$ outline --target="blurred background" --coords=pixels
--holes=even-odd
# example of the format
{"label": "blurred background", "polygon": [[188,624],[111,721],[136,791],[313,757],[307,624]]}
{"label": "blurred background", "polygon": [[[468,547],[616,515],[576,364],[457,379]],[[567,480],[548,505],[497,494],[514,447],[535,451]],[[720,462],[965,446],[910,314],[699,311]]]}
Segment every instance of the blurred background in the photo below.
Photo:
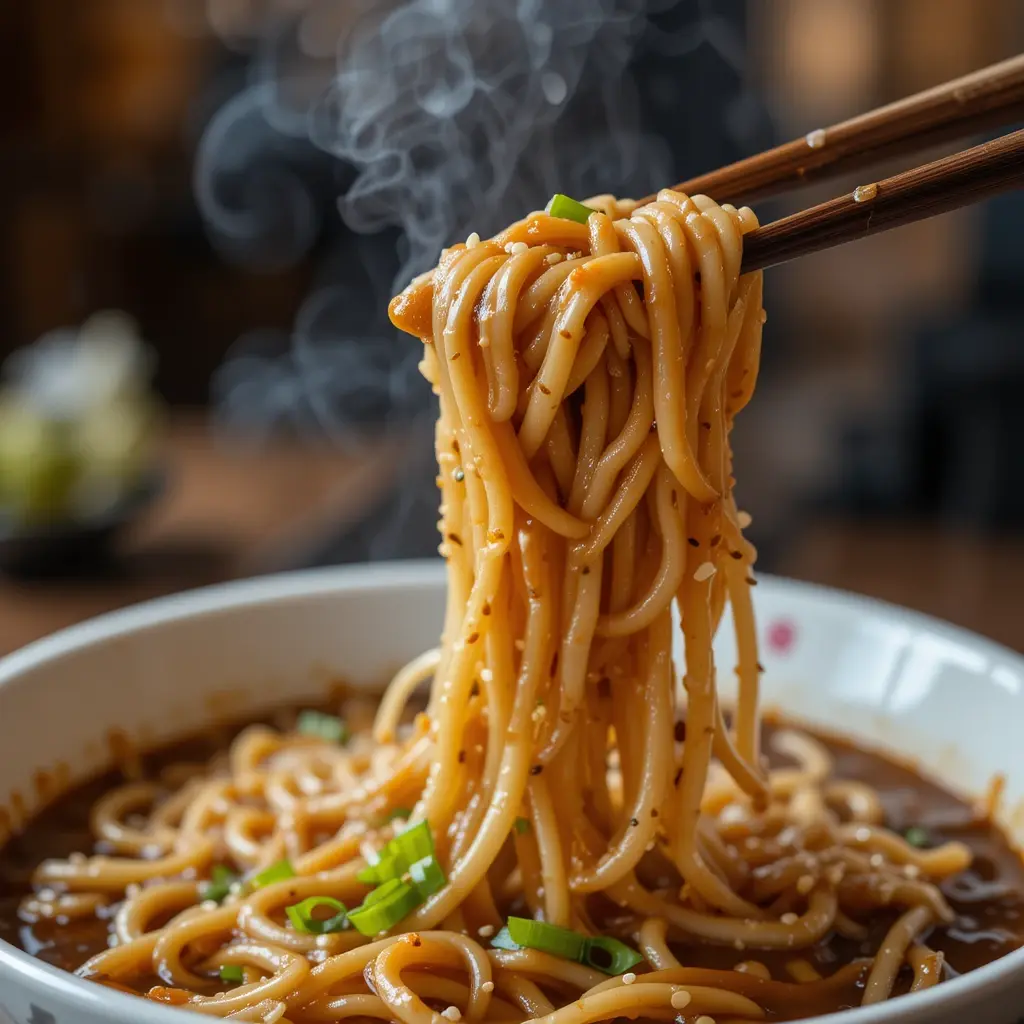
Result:
{"label": "blurred background", "polygon": [[[417,346],[387,325],[386,300],[449,241],[494,231],[556,192],[642,194],[1021,51],[1024,11],[1017,0],[225,0],[39,0],[0,6],[0,299],[0,654],[74,620],[141,598],[231,577],[312,565],[435,554],[431,393],[416,373]],[[872,594],[940,615],[1018,647],[1024,578],[1024,336],[1024,196],[911,226],[768,272],[765,353],[758,396],[736,427],[737,468],[762,568]],[[855,186],[852,179],[758,208],[762,221]]]}

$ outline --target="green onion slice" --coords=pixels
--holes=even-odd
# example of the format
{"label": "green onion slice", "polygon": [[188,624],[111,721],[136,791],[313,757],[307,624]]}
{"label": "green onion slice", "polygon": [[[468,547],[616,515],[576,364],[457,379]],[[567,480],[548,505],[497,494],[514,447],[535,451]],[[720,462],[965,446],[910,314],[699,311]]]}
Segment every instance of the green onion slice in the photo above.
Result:
{"label": "green onion slice", "polygon": [[527,833],[530,831],[531,825],[529,819],[522,817],[517,817],[514,823],[514,827],[517,834],[522,835]]}
{"label": "green onion slice", "polygon": [[585,939],[582,963],[609,975],[621,975],[644,960],[642,955],[621,941],[610,937],[601,936]]}
{"label": "green onion slice", "polygon": [[624,943],[614,938],[602,936],[590,938],[573,931],[544,922],[512,916],[508,920],[508,924],[491,939],[491,946],[500,949],[515,950],[523,947],[536,949],[563,958],[578,961],[609,975],[620,975],[643,961],[642,955]]}
{"label": "green onion slice", "polygon": [[918,848],[923,848],[929,846],[929,837],[928,833],[924,828],[917,826],[913,826],[904,831],[904,837],[907,843],[912,846]]}
{"label": "green onion slice", "polygon": [[371,892],[360,907],[353,909],[349,914],[349,922],[364,936],[373,937],[394,927],[422,902],[419,894],[413,886],[399,879],[392,879]]}
{"label": "green onion slice", "polygon": [[230,894],[231,888],[238,879],[226,865],[219,864],[214,866],[211,872],[211,880],[205,884],[202,890],[202,899],[214,901],[220,903]]}
{"label": "green onion slice", "polygon": [[587,224],[589,218],[594,210],[563,194],[555,194],[548,203],[545,211],[551,216],[575,221],[582,224]]}
{"label": "green onion slice", "polygon": [[434,851],[434,844],[432,834],[429,825],[426,821],[422,821],[404,830],[387,844],[387,848],[393,851],[395,855],[408,860],[409,865],[425,857],[433,855]]}
{"label": "green onion slice", "polygon": [[412,864],[434,855],[434,845],[431,831],[428,822],[422,821],[408,828],[389,841],[377,855],[377,859],[359,872],[357,876],[358,880],[366,884],[381,884],[390,880],[399,879],[410,870]]}
{"label": "green onion slice", "polygon": [[271,865],[251,879],[251,885],[257,889],[265,887],[274,883],[296,877],[296,873],[289,860],[283,859]]}
{"label": "green onion slice", "polygon": [[379,885],[391,880],[400,879],[404,873],[398,860],[390,853],[386,849],[377,855],[377,859],[357,873],[357,879],[365,884],[372,885]]}
{"label": "green onion slice", "polygon": [[544,922],[513,916],[508,918],[508,929],[511,939],[520,946],[540,950],[567,959],[580,961],[583,957],[585,938],[579,933]]}
{"label": "green onion slice", "polygon": [[313,710],[304,710],[299,714],[297,722],[297,731],[302,734],[313,738],[317,738],[329,743],[341,745],[346,743],[349,738],[349,731],[347,725],[342,719]]}
{"label": "green onion slice", "polygon": [[220,980],[226,984],[234,984],[239,985],[244,983],[245,976],[243,968],[238,965],[224,965],[219,968]]}
{"label": "green onion slice", "polygon": [[439,891],[446,885],[446,879],[444,871],[437,861],[435,856],[431,855],[420,860],[411,865],[409,871],[412,884],[424,901],[430,896]]}
{"label": "green onion slice", "polygon": [[[295,905],[286,906],[286,913],[296,931],[306,934],[322,935],[342,931],[348,926],[348,909],[342,902],[327,896],[312,896]],[[317,917],[313,915],[316,910],[324,907],[334,910],[334,914],[327,917]]]}
{"label": "green onion slice", "polygon": [[354,910],[353,913],[364,909],[389,898],[393,894],[408,886],[409,884],[398,878],[388,880],[371,891],[365,898],[362,905]]}

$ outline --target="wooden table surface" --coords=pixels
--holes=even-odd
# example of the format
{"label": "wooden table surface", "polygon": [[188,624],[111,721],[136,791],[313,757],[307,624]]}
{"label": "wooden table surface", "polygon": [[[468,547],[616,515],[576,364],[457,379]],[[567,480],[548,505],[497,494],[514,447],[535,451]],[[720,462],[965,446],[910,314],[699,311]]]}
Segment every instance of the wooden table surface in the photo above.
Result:
{"label": "wooden table surface", "polygon": [[965,531],[909,524],[856,523],[825,521],[810,528],[781,560],[777,570],[785,575],[861,593],[930,614],[989,637],[1019,651],[1024,651],[1024,538],[1011,536],[981,536]]}
{"label": "wooden table surface", "polygon": [[[392,479],[402,449],[394,442],[382,441],[354,457],[327,446],[279,444],[248,451],[218,444],[199,420],[185,418],[174,423],[166,446],[171,483],[165,496],[127,540],[119,573],[103,580],[25,584],[0,580],[0,655],[48,633],[91,616],[150,597],[288,566],[290,556],[314,533],[358,515]],[[780,555],[775,568],[786,575],[864,593],[933,614],[991,637],[1017,649],[1024,649],[1024,539],[997,539],[963,536],[931,528],[823,521],[802,533]]]}

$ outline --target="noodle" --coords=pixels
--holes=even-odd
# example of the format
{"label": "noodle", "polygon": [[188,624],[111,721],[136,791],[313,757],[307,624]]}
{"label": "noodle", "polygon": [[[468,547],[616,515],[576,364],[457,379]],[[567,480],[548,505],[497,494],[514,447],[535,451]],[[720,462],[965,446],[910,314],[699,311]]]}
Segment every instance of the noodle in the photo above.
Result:
{"label": "noodle", "polygon": [[[116,855],[43,862],[36,873],[35,913],[72,896],[94,913],[116,899],[115,944],[81,967],[81,976],[213,1016],[296,1024],[361,1018],[419,1024],[537,1018],[549,1024],[582,1024],[638,1014],[655,1020],[711,1014],[741,1020],[812,1013],[824,994],[863,993],[865,1003],[889,997],[905,964],[919,989],[937,982],[941,959],[920,944],[930,926],[951,913],[934,882],[966,867],[970,853],[958,844],[920,851],[884,828],[878,796],[866,784],[831,781],[832,760],[816,740],[795,732],[777,733],[775,744],[791,765],[767,772],[760,751],[757,644],[750,591],[755,556],[734,498],[729,432],[755,387],[763,317],[761,274],[739,275],[744,234],[757,225],[752,212],[666,191],[641,210],[603,196],[586,225],[537,213],[495,237],[448,248],[433,275],[414,282],[391,306],[392,320],[424,342],[422,369],[441,400],[436,435],[442,542],[449,582],[441,644],[400,671],[380,706],[372,731],[358,732],[346,746],[257,726],[240,733],[224,761],[183,775],[178,788],[129,781],[93,809],[93,831]],[[296,930],[285,909],[316,895],[358,905],[369,888],[356,878],[368,855],[406,826],[393,818],[402,811],[413,822],[428,822],[446,883],[410,910],[392,934],[368,940],[352,929],[321,935]],[[611,935],[640,949],[645,961],[620,978],[538,949],[492,949],[488,941],[513,913],[584,933]],[[864,937],[862,918],[890,906],[903,910],[874,959],[849,964],[825,978],[804,954],[832,931]],[[738,653],[738,697],[731,732],[719,697],[712,643],[727,604],[732,606]],[[214,902],[203,896],[214,863],[249,877],[287,856],[295,875],[260,886],[237,884]],[[680,941],[736,949],[734,971],[688,967]],[[791,980],[774,980],[757,951],[784,950]],[[686,641],[682,689],[672,657],[674,606]],[[416,688],[432,677],[427,709],[407,723]]]}

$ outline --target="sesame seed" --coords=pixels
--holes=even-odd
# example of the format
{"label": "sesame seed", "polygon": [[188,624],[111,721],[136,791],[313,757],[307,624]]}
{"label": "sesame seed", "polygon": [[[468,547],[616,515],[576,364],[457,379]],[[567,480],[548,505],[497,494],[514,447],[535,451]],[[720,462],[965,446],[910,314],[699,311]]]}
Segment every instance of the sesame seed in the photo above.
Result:
{"label": "sesame seed", "polygon": [[830,883],[834,886],[838,886],[843,879],[845,872],[845,865],[841,864],[835,864],[826,871],[826,875]]}
{"label": "sesame seed", "polygon": [[564,257],[561,253],[550,253],[545,259],[546,263],[552,266],[562,261]]}
{"label": "sesame seed", "polygon": [[493,936],[495,932],[495,929],[493,925],[484,925],[478,929],[478,935],[485,938]]}
{"label": "sesame seed", "polygon": [[797,892],[801,895],[806,895],[810,892],[814,885],[814,880],[812,876],[808,875],[803,875],[798,878],[796,885]]}
{"label": "sesame seed", "polygon": [[762,310],[760,314],[760,323],[762,324],[766,323],[768,318],[766,310]]}
{"label": "sesame seed", "polygon": [[715,574],[717,570],[713,563],[709,562],[703,562],[693,574],[693,579],[698,582],[703,582],[709,579]]}
{"label": "sesame seed", "polygon": [[466,238],[466,248],[473,248],[479,244],[481,239],[479,233],[474,231]]}
{"label": "sesame seed", "polygon": [[752,522],[752,518],[751,514],[745,511],[740,511],[737,516],[737,521],[739,526],[744,529],[748,528]]}
{"label": "sesame seed", "polygon": [[796,924],[799,919],[797,914],[792,912],[782,914],[779,921],[786,925],[791,925]]}
{"label": "sesame seed", "polygon": [[903,874],[909,879],[915,879],[919,877],[921,873],[920,868],[916,865],[912,864],[908,864],[903,867]]}
{"label": "sesame seed", "polygon": [[510,251],[513,255],[524,253],[529,250],[529,245],[525,242],[519,241],[512,244]]}
{"label": "sesame seed", "polygon": [[744,821],[748,814],[742,805],[734,802],[731,802],[722,808],[718,816],[719,821],[724,824],[733,824]]}
{"label": "sesame seed", "polygon": [[683,1009],[690,1003],[692,998],[689,992],[682,989],[672,993],[670,1000],[672,1008],[679,1010]]}
{"label": "sesame seed", "polygon": [[493,992],[494,988],[494,983],[491,981],[487,981],[481,984],[481,991],[485,993],[489,993]]}
{"label": "sesame seed", "polygon": [[636,980],[637,975],[633,972],[628,972],[622,975],[622,981],[624,985],[629,985],[633,984]]}
{"label": "sesame seed", "polygon": [[493,671],[490,669],[485,667],[480,670],[480,679],[485,683],[489,683],[493,681]]}
{"label": "sesame seed", "polygon": [[869,863],[872,868],[881,868],[884,863],[884,858],[881,853],[874,853],[869,858]]}
{"label": "sesame seed", "polygon": [[449,1021],[456,1022],[462,1020],[462,1014],[458,1007],[451,1005],[441,1012],[441,1016],[445,1018]]}
{"label": "sesame seed", "polygon": [[706,1015],[701,1015],[696,1018],[695,1024],[716,1024],[715,1020],[713,1017]]}

